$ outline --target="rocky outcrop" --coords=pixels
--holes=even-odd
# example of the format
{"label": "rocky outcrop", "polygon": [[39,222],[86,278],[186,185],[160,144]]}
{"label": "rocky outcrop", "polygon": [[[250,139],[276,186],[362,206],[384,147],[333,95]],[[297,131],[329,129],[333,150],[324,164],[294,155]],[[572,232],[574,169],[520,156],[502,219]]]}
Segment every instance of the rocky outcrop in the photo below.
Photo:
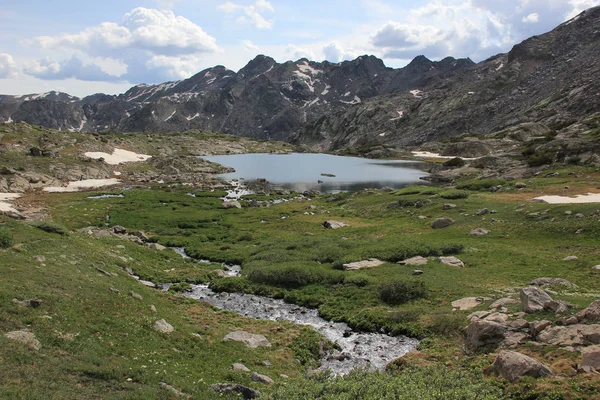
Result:
{"label": "rocky outcrop", "polygon": [[600,371],[600,345],[590,346],[582,349],[582,357],[581,361],[579,365],[579,369],[585,372],[589,373],[596,372]]}
{"label": "rocky outcrop", "polygon": [[572,306],[566,302],[553,300],[546,292],[536,287],[521,288],[520,295],[523,310],[527,313],[532,313],[544,310],[549,310],[553,311],[557,314],[565,313]]}
{"label": "rocky outcrop", "polygon": [[553,373],[551,369],[534,359],[530,357],[517,352],[504,350],[499,352],[492,365],[493,370],[500,376],[503,377],[511,382],[515,382],[524,376],[528,376],[536,378],[544,377]]}
{"label": "rocky outcrop", "polygon": [[456,257],[452,256],[446,256],[444,257],[439,257],[438,260],[441,263],[454,267],[464,267],[464,265],[463,261],[462,261]]}
{"label": "rocky outcrop", "polygon": [[592,303],[585,309],[576,314],[575,316],[579,322],[584,323],[591,323],[600,322],[600,299]]}
{"label": "rocky outcrop", "polygon": [[583,346],[587,344],[600,344],[600,325],[589,325],[575,324],[577,325],[548,327],[538,335],[537,340],[540,342],[552,345],[561,346]]}
{"label": "rocky outcrop", "polygon": [[210,386],[213,391],[217,393],[226,394],[230,394],[236,392],[241,394],[244,399],[252,399],[259,398],[262,394],[257,390],[253,389],[249,387],[238,384],[222,383],[218,383]]}
{"label": "rocky outcrop", "polygon": [[329,229],[337,229],[348,226],[349,225],[345,223],[340,221],[329,220],[324,222],[323,223],[323,227]]}

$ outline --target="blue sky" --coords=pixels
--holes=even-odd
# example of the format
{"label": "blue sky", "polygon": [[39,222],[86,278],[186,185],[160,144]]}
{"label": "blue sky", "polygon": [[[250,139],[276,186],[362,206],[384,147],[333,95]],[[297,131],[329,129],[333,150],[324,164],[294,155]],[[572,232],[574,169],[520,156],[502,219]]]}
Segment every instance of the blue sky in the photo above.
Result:
{"label": "blue sky", "polygon": [[431,59],[440,59],[446,56],[469,57],[477,62],[500,52],[506,52],[515,44],[533,35],[546,32],[587,8],[600,5],[600,0],[423,0],[418,1],[366,0],[297,1],[281,0],[148,0],[144,1],[4,0],[0,3],[0,94],[24,94],[58,90],[81,96],[98,92],[120,93],[137,83],[155,83],[186,78],[203,69],[220,64],[237,71],[258,54],[266,54],[281,62],[305,57],[318,61],[338,62],[365,54],[372,54],[383,59],[387,66],[400,67],[421,53]]}

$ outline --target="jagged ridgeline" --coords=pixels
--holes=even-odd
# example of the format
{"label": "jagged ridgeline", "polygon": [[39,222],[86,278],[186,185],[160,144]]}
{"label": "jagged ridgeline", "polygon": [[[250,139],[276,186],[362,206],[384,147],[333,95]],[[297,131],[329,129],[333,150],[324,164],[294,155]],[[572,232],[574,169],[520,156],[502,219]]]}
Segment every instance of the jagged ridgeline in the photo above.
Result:
{"label": "jagged ridgeline", "polygon": [[220,66],[202,71],[186,80],[153,85],[138,85],[118,96],[96,94],[82,99],[58,92],[24,96],[0,96],[0,121],[22,121],[57,129],[85,132],[180,132],[197,129],[262,139],[275,139],[297,142],[321,150],[333,150],[353,146],[380,144],[397,146],[412,145],[463,134],[489,134],[521,123],[532,122],[541,123],[553,129],[561,129],[600,109],[598,69],[598,45],[600,38],[600,7],[595,7],[562,24],[549,33],[528,39],[517,45],[507,54],[500,54],[476,64],[469,59],[446,58],[436,63],[420,55],[402,69],[387,68],[381,60],[373,56],[365,56],[338,64],[313,62],[306,59],[278,64],[272,58],[259,55],[237,73]]}

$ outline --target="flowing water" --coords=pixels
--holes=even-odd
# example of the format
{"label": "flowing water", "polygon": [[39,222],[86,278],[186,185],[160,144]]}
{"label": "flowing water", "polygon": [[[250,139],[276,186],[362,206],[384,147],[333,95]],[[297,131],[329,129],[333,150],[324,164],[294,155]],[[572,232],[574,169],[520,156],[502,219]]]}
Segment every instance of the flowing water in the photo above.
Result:
{"label": "flowing water", "polygon": [[[353,332],[347,324],[327,321],[319,316],[317,310],[286,303],[282,300],[240,293],[216,293],[210,289],[208,285],[192,285],[192,290],[183,294],[186,297],[207,302],[218,308],[235,312],[244,316],[258,319],[278,321],[283,320],[299,324],[311,326],[329,340],[338,344],[342,350],[329,354],[321,360],[321,370],[329,370],[335,374],[346,374],[356,367],[367,368],[371,370],[382,370],[391,361],[402,356],[408,352],[417,348],[418,340],[402,336],[390,336],[386,334]],[[227,266],[227,275],[234,277],[240,275],[241,270],[240,266]],[[181,249],[174,249],[185,258],[185,251]]]}

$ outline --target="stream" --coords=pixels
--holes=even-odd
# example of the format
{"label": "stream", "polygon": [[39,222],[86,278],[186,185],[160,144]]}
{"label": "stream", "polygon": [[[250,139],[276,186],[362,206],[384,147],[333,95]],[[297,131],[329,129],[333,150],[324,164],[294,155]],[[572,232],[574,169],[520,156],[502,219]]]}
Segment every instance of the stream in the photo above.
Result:
{"label": "stream", "polygon": [[[204,283],[203,285],[192,285],[192,290],[182,294],[186,297],[209,303],[220,309],[232,311],[244,316],[258,319],[278,321],[283,320],[298,324],[311,326],[329,340],[338,344],[341,350],[328,354],[321,361],[320,370],[329,370],[335,375],[345,374],[357,367],[372,370],[383,370],[389,362],[404,355],[408,352],[416,349],[418,340],[402,336],[390,336],[386,334],[374,333],[362,333],[352,331],[347,324],[327,321],[320,317],[317,310],[286,303],[281,300],[247,294],[235,293],[215,293]],[[228,275],[232,277],[239,276],[241,271],[240,266],[226,266]],[[186,256],[184,249],[173,249],[183,256]]]}

